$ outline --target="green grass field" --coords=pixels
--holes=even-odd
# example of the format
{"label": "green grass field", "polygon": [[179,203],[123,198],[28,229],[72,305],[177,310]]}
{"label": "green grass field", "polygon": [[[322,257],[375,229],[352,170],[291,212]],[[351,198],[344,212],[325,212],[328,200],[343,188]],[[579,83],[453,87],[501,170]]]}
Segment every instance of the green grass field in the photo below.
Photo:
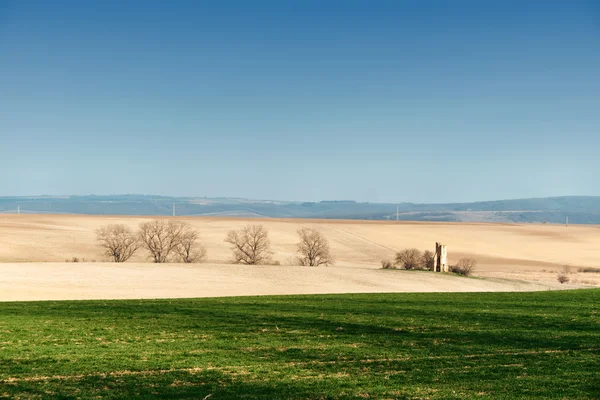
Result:
{"label": "green grass field", "polygon": [[0,303],[0,397],[53,399],[92,398],[132,399],[136,398],[245,399],[393,399],[416,398],[428,399],[479,398],[510,399],[600,399],[600,289],[527,293],[381,294],[222,298],[212,299]]}

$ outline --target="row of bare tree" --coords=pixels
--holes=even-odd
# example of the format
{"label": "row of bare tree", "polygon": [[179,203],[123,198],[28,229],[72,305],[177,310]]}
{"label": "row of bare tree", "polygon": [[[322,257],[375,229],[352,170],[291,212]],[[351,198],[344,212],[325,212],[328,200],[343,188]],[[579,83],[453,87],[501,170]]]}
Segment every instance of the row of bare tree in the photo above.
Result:
{"label": "row of bare tree", "polygon": [[164,263],[170,261],[177,261],[187,263],[201,262],[206,256],[206,249],[198,241],[198,233],[187,223],[180,221],[153,220],[148,222],[141,223],[138,232],[134,232],[131,228],[122,224],[116,224],[101,227],[97,232],[97,240],[105,255],[115,262],[125,262],[130,258],[141,248],[145,248],[155,263]]}
{"label": "row of bare tree", "polygon": [[[105,255],[115,262],[124,262],[131,258],[140,248],[144,248],[155,263],[176,262],[192,263],[200,262],[206,258],[206,250],[199,242],[199,235],[190,225],[181,221],[167,220],[154,220],[147,222],[141,223],[137,233],[126,225],[120,224],[104,226],[97,231],[97,240]],[[261,225],[248,225],[238,231],[231,230],[224,241],[230,245],[235,263],[251,265],[271,263],[272,252],[267,230]],[[332,265],[334,261],[331,255],[328,241],[320,232],[309,228],[303,228],[298,231],[300,241],[297,245],[297,263],[306,266]]]}

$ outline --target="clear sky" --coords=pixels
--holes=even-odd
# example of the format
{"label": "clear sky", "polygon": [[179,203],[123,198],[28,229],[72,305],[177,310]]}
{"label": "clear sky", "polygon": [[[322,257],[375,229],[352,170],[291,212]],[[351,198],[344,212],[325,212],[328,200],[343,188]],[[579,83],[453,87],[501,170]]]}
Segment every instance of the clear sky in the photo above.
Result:
{"label": "clear sky", "polygon": [[0,195],[139,193],[182,196],[231,196],[306,201],[341,199],[386,202],[451,202],[559,195],[600,195],[600,1],[530,1],[428,1],[326,0],[122,1],[0,0]]}

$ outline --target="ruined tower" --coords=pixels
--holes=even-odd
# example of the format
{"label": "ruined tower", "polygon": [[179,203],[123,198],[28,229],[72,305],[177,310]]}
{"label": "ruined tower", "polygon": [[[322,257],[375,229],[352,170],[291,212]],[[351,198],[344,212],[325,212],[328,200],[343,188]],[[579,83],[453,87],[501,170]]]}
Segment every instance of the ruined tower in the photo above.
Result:
{"label": "ruined tower", "polygon": [[434,272],[448,272],[447,250],[447,246],[440,243],[436,242],[436,248],[434,260]]}

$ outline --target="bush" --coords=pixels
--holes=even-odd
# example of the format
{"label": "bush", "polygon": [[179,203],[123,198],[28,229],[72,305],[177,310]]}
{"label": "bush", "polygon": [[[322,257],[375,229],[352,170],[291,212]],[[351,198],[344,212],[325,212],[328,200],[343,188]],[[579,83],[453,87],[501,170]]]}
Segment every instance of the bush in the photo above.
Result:
{"label": "bush", "polygon": [[395,266],[391,260],[382,260],[381,263],[383,269],[395,269]]}
{"label": "bush", "polygon": [[[73,257],[69,259],[65,259],[65,262],[71,262],[76,263],[83,262],[87,262],[87,260],[88,259],[84,258]],[[91,262],[95,262],[95,259],[94,261]]]}
{"label": "bush", "polygon": [[570,278],[564,273],[559,273],[557,276],[557,281],[562,284],[567,283],[569,282]]}
{"label": "bush", "polygon": [[600,273],[600,268],[590,267],[583,267],[585,268],[580,268],[579,267],[578,272],[587,273]]}
{"label": "bush", "polygon": [[453,266],[450,266],[450,272],[465,276],[471,275],[474,270],[476,266],[476,260],[468,258],[464,258],[459,260],[457,264]]}
{"label": "bush", "polygon": [[416,247],[411,249],[406,249],[401,251],[396,254],[396,264],[402,268],[408,270],[419,269],[423,269],[422,257],[422,253]]}

